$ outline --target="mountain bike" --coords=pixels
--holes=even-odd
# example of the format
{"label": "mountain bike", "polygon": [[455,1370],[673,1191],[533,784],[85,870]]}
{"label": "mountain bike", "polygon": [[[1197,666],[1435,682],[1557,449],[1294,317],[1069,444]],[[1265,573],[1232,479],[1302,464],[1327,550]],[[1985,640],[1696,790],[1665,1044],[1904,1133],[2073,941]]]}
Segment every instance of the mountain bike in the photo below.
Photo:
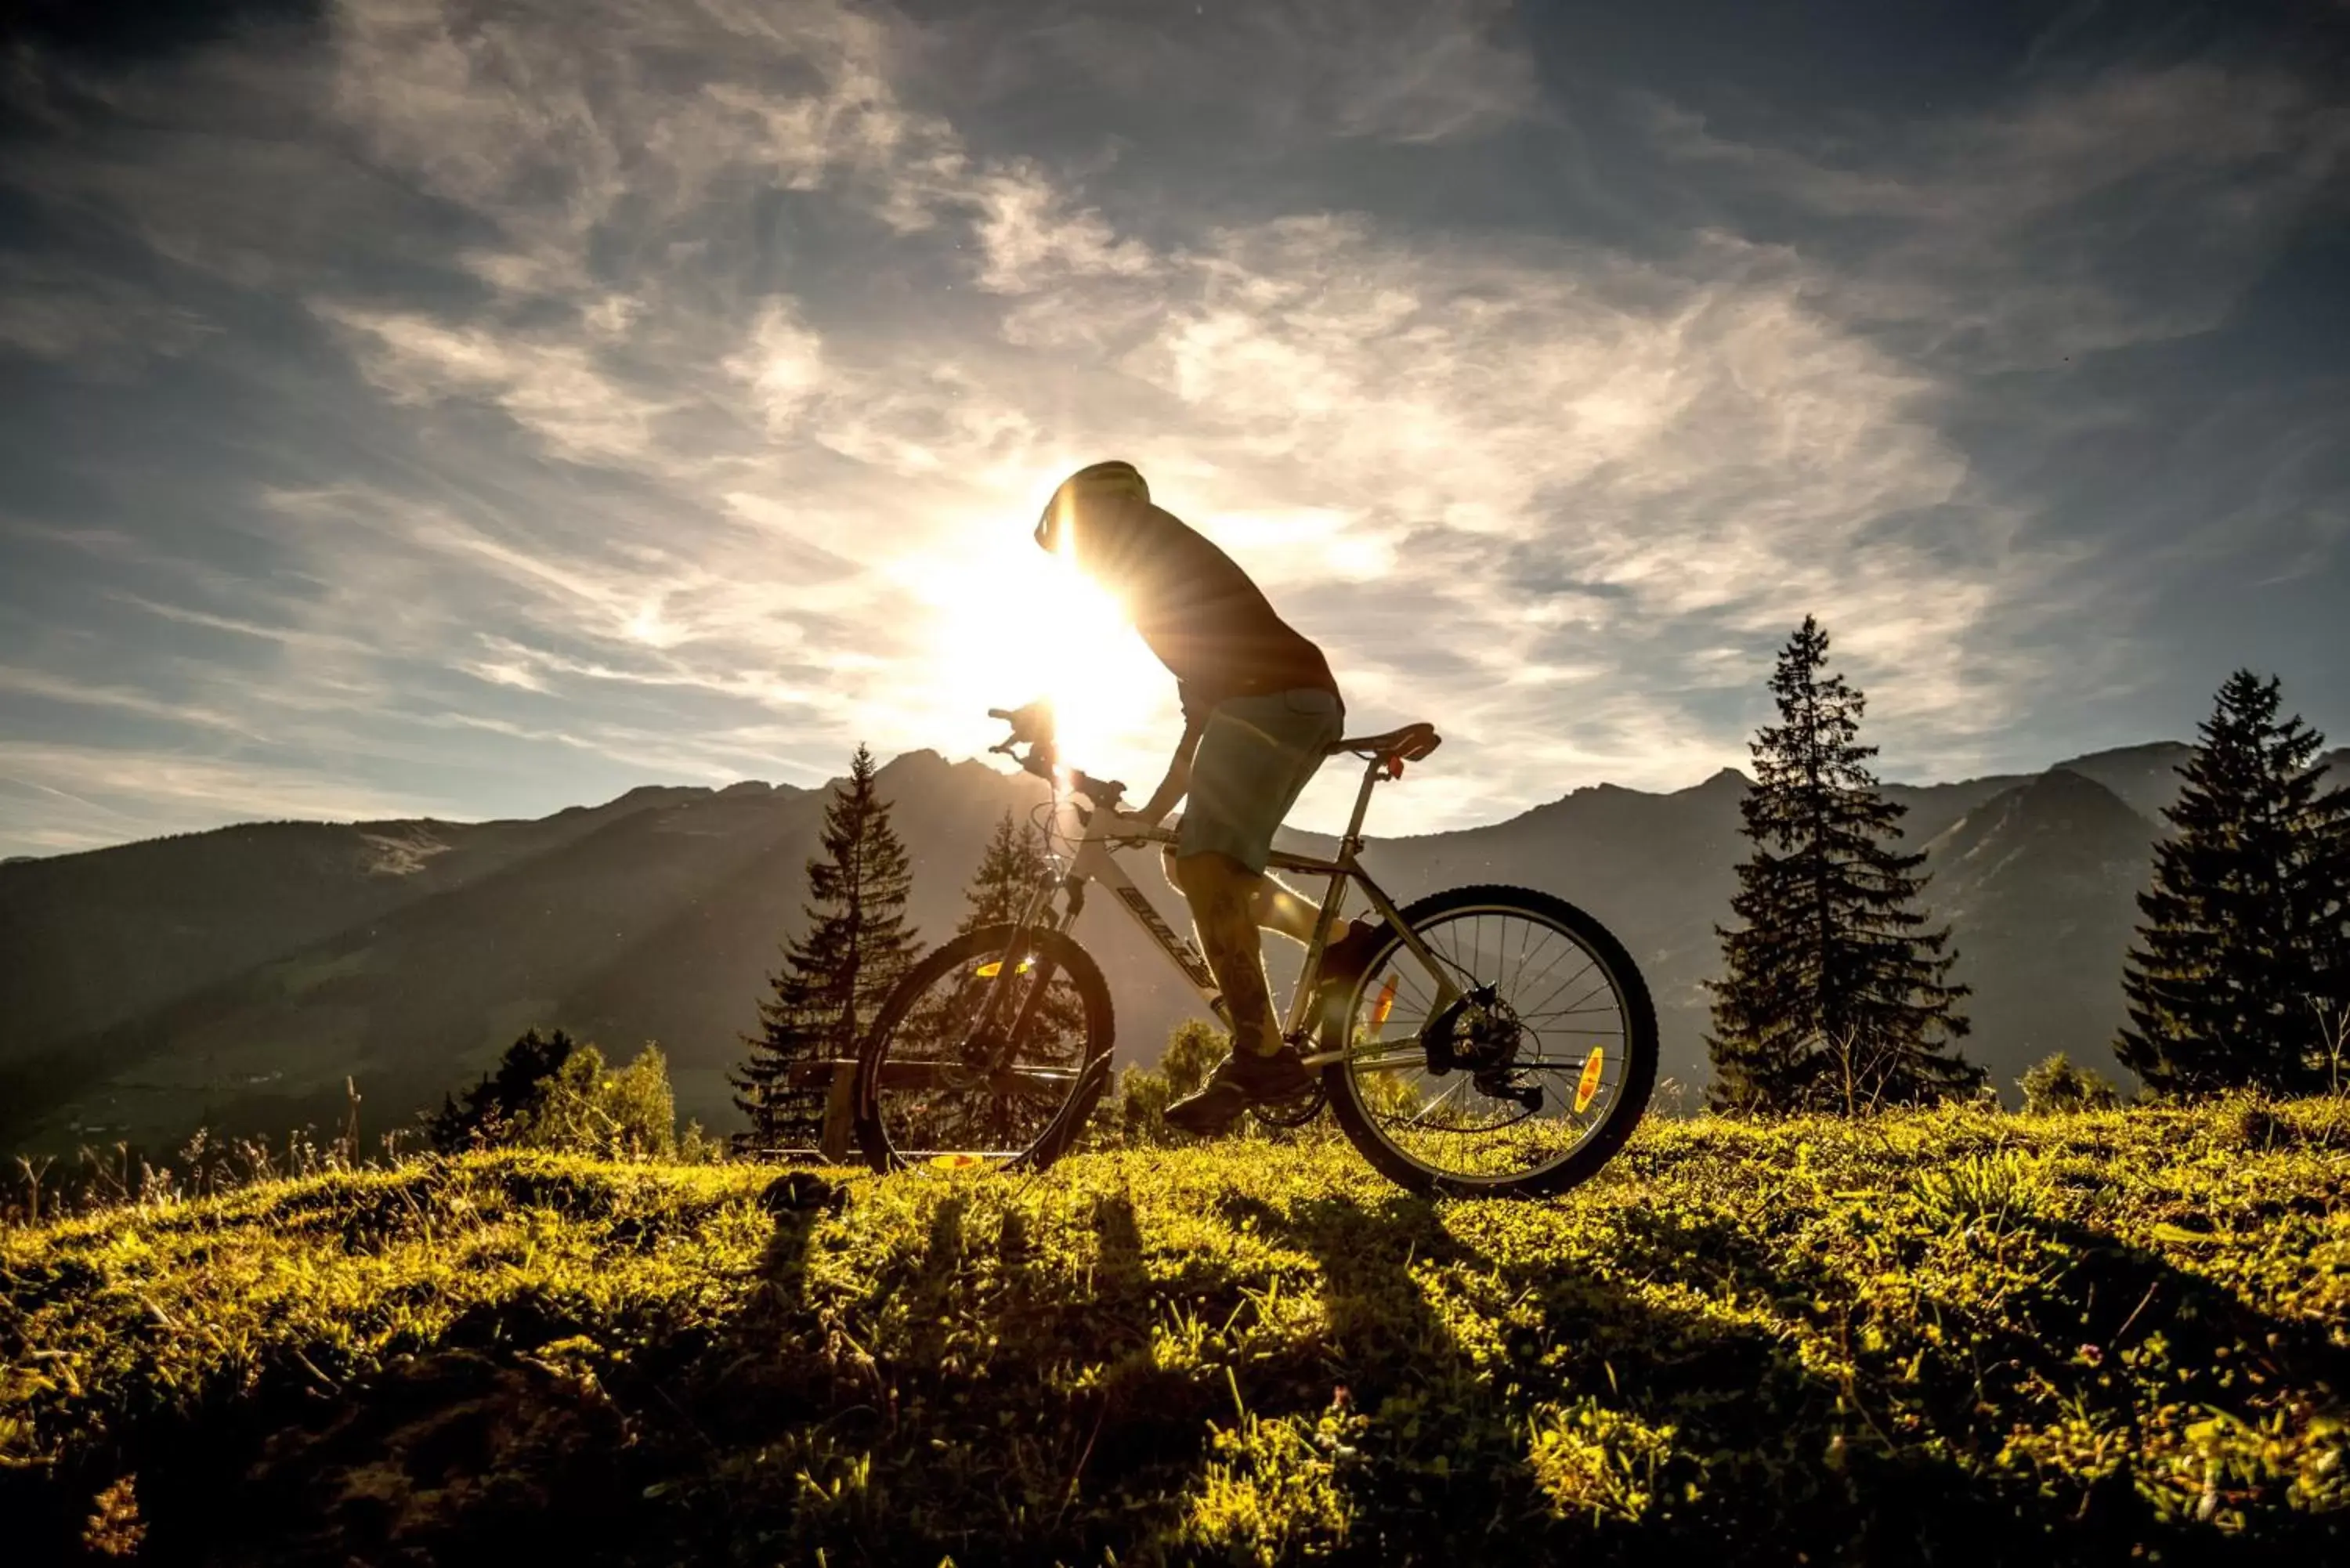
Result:
{"label": "mountain bike", "polygon": [[[1259,1112],[1278,1125],[1302,1124],[1326,1105],[1346,1137],[1382,1174],[1417,1194],[1531,1196],[1560,1192],[1590,1177],[1621,1147],[1646,1108],[1658,1070],[1657,1026],[1648,991],[1629,954],[1596,919],[1561,898],[1517,887],[1464,886],[1399,907],[1359,864],[1371,794],[1440,744],[1433,726],[1418,722],[1387,733],[1340,739],[1328,749],[1367,763],[1348,826],[1329,857],[1275,850],[1271,868],[1326,879],[1320,917],[1286,1014],[1284,1035],[1319,1073],[1320,1088],[1305,1105]],[[925,956],[888,995],[861,1044],[852,1091],[856,1136],[875,1169],[982,1165],[1041,1170],[1075,1145],[1110,1079],[1113,1002],[1100,969],[1070,930],[1098,883],[1229,1028],[1229,1012],[1199,948],[1176,933],[1117,860],[1119,853],[1174,845],[1177,832],[1120,814],[1126,786],[1060,765],[1049,705],[989,711],[1012,730],[993,750],[1050,784],[1046,865],[1015,920],[962,933]],[[1368,905],[1354,934],[1334,945],[1326,940],[1353,889]]]}

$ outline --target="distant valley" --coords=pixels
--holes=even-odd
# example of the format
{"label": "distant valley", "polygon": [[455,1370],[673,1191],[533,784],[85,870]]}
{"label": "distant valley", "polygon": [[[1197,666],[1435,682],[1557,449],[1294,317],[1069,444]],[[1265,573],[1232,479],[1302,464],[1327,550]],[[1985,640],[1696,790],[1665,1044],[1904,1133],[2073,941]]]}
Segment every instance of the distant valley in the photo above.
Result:
{"label": "distant valley", "polygon": [[[0,866],[0,1147],[66,1151],[83,1142],[169,1148],[199,1125],[241,1133],[339,1124],[352,1080],[368,1137],[397,1126],[488,1065],[522,1028],[556,1024],[623,1057],[650,1038],[670,1053],[681,1112],[722,1128],[733,1122],[724,1083],[784,936],[797,929],[825,792],[747,783],[723,789],[650,787],[535,822],[265,823]],[[1976,1028],[1965,1048],[2006,1090],[2030,1063],[2060,1047],[2110,1073],[2122,957],[2183,745],[2164,742],[2079,757],[2041,774],[1887,788],[1909,808],[1904,836],[1929,852],[1931,909],[1952,923]],[[1489,827],[1375,841],[1366,861],[1399,898],[1474,880],[1531,884],[1585,905],[1618,932],[1639,961],[1660,1008],[1667,1073],[1695,1106],[1705,1080],[1706,993],[1738,859],[1742,775],[1730,772],[1665,794],[1590,786]],[[932,938],[950,930],[990,825],[1041,798],[1034,781],[919,752],[894,760],[879,776],[914,863],[913,922]],[[1114,982],[1122,1059],[1148,1060],[1195,1003],[1118,917],[1099,902],[1079,923]],[[1151,867],[1140,877],[1180,913]]]}

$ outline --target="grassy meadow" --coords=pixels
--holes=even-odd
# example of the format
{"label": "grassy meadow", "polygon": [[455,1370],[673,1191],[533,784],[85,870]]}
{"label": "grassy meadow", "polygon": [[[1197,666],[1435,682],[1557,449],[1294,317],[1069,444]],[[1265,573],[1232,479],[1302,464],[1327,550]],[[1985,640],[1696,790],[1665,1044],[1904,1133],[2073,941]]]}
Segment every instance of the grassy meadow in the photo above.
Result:
{"label": "grassy meadow", "polygon": [[1598,1180],[1555,1202],[1425,1202],[1398,1194],[1335,1141],[1082,1155],[1041,1176],[830,1173],[845,1202],[808,1205],[807,1179],[754,1165],[667,1166],[495,1153],[317,1176],[0,1231],[0,1509],[13,1561],[845,1563],[1418,1562],[2187,1562],[2293,1552],[2303,1562],[2350,1560],[2350,1104],[2247,1102],[2032,1118],[1956,1108],[1860,1121],[1654,1123]]}

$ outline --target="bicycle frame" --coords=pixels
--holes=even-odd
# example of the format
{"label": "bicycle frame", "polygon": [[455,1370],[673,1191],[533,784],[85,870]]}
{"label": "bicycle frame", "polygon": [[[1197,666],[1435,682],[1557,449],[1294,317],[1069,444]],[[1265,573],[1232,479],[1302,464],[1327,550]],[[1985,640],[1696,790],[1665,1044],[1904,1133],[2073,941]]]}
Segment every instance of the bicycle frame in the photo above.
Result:
{"label": "bicycle frame", "polygon": [[[1066,798],[1056,783],[1054,808],[1075,811],[1083,827],[1066,871],[1040,883],[1015,926],[1015,932],[1045,925],[1065,931],[1082,910],[1087,884],[1100,883],[1218,1016],[1230,1023],[1228,1009],[1203,956],[1192,940],[1177,933],[1115,857],[1119,850],[1177,844],[1178,833],[1168,827],[1142,827],[1097,805],[1089,810]],[[1299,1046],[1307,1067],[1378,1054],[1408,1042],[1372,1040],[1340,1050],[1308,1051],[1312,1010],[1320,986],[1328,930],[1350,884],[1359,888],[1373,909],[1427,971],[1437,993],[1429,1015],[1437,1016],[1461,994],[1451,976],[1404,920],[1395,903],[1359,863],[1363,826],[1371,794],[1383,772],[1378,759],[1367,763],[1347,826],[1334,857],[1327,859],[1274,849],[1268,868],[1326,877],[1326,887],[1283,1031],[1283,1038]],[[1055,892],[1068,895],[1058,913],[1045,920],[1049,901]],[[1416,1033],[1409,1042],[1416,1053],[1421,1048]],[[991,995],[985,1012],[993,1016],[995,998]]]}

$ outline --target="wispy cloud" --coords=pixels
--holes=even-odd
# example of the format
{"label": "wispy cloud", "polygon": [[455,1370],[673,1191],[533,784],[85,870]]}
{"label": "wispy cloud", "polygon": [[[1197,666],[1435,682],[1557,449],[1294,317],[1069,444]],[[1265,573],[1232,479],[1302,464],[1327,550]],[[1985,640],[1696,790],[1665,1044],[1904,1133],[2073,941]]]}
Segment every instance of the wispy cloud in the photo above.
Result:
{"label": "wispy cloud", "polygon": [[1648,123],[1661,147],[1679,161],[1736,171],[1742,189],[1852,228],[1852,235],[1825,231],[1814,248],[1843,258],[1852,315],[1919,327],[1931,348],[1984,366],[2045,365],[2076,354],[2205,330],[2215,325],[2283,240],[2320,202],[2339,202],[2350,140],[2350,109],[2333,95],[2281,70],[2232,71],[2199,62],[2164,68],[2116,68],[2085,82],[2056,82],[2000,109],[1801,147],[1717,136],[1700,117],[1664,100],[1648,102]]}
{"label": "wispy cloud", "polygon": [[[68,455],[6,500],[10,544],[59,588],[0,598],[0,697],[120,715],[125,757],[151,755],[161,724],[211,732],[202,785],[290,800],[507,810],[646,778],[826,777],[854,742],[974,751],[988,736],[988,620],[1049,614],[1025,524],[1061,472],[1110,453],[1140,462],[1163,501],[1229,547],[1333,658],[1361,722],[1434,717],[1452,734],[1448,781],[1385,805],[1389,830],[1489,819],[1597,779],[1669,787],[1740,761],[1770,649],[1805,611],[1827,619],[1892,758],[1957,773],[2064,751],[2065,694],[2143,678],[2158,560],[2191,552],[2194,526],[2127,539],[2047,474],[2150,418],[2138,388],[2072,381],[2062,399],[2012,379],[2214,330],[2339,183],[2343,111],[2286,72],[2185,63],[2029,80],[1948,113],[1825,118],[1799,133],[1732,132],[1657,81],[1606,89],[1546,68],[1529,17],[1486,5],[1003,6],[923,23],[878,6],[618,0],[552,13],[344,0],[317,34],[253,29],[103,80],[78,66],[45,136],[0,148],[0,183],[73,224],[88,262],[0,261],[0,338],[26,365],[174,366],[174,411],[127,400],[115,442],[56,419]],[[1532,150],[1593,190],[1592,159],[1616,155],[1655,188],[1645,225],[1428,219],[1429,182]],[[2293,406],[2306,452],[2234,500],[2283,585],[2338,581],[2342,513],[2323,419]],[[23,843],[104,831],[42,791],[132,801],[88,735],[56,730],[9,813]],[[1152,681],[1102,764],[1147,774],[1172,706]],[[1249,178],[1171,180],[1193,141]],[[221,116],[242,130],[203,163],[191,141]],[[1130,103],[1115,134],[1069,113]],[[1613,154],[1592,136],[1611,113],[1629,128]]]}
{"label": "wispy cloud", "polygon": [[380,792],[348,778],[260,764],[240,764],[206,757],[110,745],[74,746],[0,740],[0,795],[33,819],[12,836],[20,848],[65,851],[172,833],[200,830],[231,821],[285,819],[376,820],[431,808],[432,803],[404,793]]}

